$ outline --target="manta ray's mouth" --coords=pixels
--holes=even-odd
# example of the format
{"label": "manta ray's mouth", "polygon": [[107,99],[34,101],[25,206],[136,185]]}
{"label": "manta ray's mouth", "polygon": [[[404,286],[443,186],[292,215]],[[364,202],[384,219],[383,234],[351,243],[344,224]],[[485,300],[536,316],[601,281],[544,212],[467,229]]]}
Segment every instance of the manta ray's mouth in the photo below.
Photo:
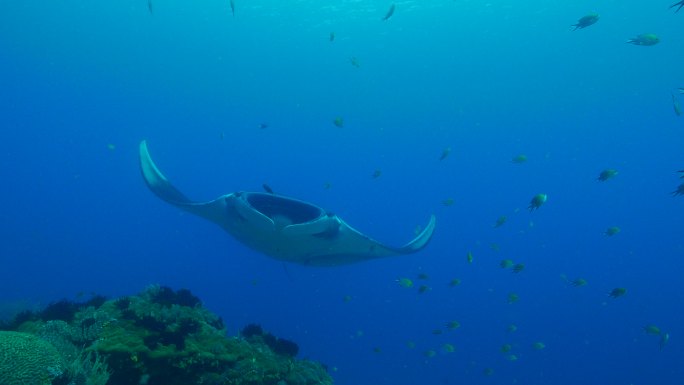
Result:
{"label": "manta ray's mouth", "polygon": [[282,221],[283,217],[288,219],[292,224],[300,224],[313,221],[325,214],[323,210],[316,206],[297,200],[266,193],[256,193],[250,192],[248,193],[243,193],[245,201],[253,208],[273,220]]}

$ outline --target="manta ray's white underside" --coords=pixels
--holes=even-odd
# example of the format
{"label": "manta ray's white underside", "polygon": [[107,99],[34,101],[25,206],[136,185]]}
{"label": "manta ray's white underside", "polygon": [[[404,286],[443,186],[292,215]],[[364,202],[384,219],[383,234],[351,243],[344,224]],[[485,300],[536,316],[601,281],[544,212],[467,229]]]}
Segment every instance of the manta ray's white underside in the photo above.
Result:
{"label": "manta ray's white underside", "polygon": [[306,265],[321,266],[335,266],[359,262],[372,259],[413,253],[425,247],[431,238],[435,227],[435,216],[431,216],[429,223],[417,237],[403,247],[390,247],[378,242],[354,229],[336,215],[327,212],[318,206],[295,199],[278,195],[258,192],[237,192],[225,195],[208,202],[192,202],[174,187],[160,171],[151,159],[146,142],[142,141],[139,146],[140,164],[143,177],[150,190],[163,200],[184,210],[214,222],[242,243],[275,259]]}

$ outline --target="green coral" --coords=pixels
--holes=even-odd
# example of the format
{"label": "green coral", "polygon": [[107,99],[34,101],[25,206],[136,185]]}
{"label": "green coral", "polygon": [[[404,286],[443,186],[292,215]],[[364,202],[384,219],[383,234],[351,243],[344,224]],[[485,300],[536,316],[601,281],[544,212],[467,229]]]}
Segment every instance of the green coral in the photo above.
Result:
{"label": "green coral", "polygon": [[0,384],[7,385],[49,385],[53,379],[61,375],[64,369],[63,360],[54,346],[48,342],[32,334],[10,331],[0,331]]}

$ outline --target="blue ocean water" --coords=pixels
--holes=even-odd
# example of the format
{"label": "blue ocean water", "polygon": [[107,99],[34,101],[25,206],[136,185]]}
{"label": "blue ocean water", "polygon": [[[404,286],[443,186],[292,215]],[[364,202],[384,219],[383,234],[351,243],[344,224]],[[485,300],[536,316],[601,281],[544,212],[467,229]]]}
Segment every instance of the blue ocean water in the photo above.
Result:
{"label": "blue ocean water", "polygon": [[[91,292],[114,296],[136,293],[152,283],[188,288],[224,319],[231,335],[250,322],[301,345],[300,356],[325,363],[338,384],[681,384],[684,379],[684,319],[682,217],[684,197],[670,195],[682,181],[684,121],[674,113],[673,98],[684,101],[677,88],[683,87],[684,13],[675,13],[670,1],[488,1],[470,0],[396,1],[394,15],[382,21],[392,2],[375,0],[234,0],[234,16],[229,1],[151,0],[151,13],[146,0],[90,1],[7,0],[0,3],[0,173],[3,208],[0,212],[0,294],[2,313]],[[331,268],[317,268],[281,263],[244,247],[216,226],[166,204],[149,193],[138,170],[137,145],[146,138],[157,164],[192,199],[207,200],[238,190],[259,191],[265,182],[278,193],[312,202],[333,211],[360,230],[388,244],[401,245],[434,213],[438,222],[433,241],[418,254]],[[654,46],[635,46],[624,42],[642,33],[656,33],[662,41]],[[591,11],[601,14],[596,24],[575,32],[569,26]],[[642,328],[655,324],[671,337],[665,346]],[[534,212],[526,210],[531,197],[547,193],[549,202]],[[526,265],[520,274],[498,266],[504,258]],[[600,171],[616,168],[616,178],[598,183]],[[618,286],[628,289],[624,296],[612,299],[607,293]],[[574,288],[567,280],[586,278],[588,285]],[[608,238],[604,231],[618,225],[622,232]],[[528,156],[524,164],[510,162],[518,153]],[[397,284],[402,277],[414,281],[411,289]],[[501,228],[492,226],[504,214],[509,219]],[[335,117],[344,117],[343,128],[333,125]],[[448,158],[439,161],[443,149],[452,148]],[[449,321],[459,321],[460,328],[446,328]]]}

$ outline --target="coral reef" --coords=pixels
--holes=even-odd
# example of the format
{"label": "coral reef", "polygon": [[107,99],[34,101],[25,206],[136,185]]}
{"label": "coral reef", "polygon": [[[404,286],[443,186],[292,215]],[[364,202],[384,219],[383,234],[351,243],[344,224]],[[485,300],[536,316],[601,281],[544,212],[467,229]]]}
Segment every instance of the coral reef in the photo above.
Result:
{"label": "coral reef", "polygon": [[[17,333],[49,346],[53,356],[59,358],[59,371],[54,371],[52,377],[43,375],[40,385],[102,385],[106,384],[127,385],[174,385],[199,384],[222,385],[327,385],[333,382],[322,365],[311,361],[295,359],[299,348],[294,342],[278,338],[264,331],[257,325],[248,325],[238,337],[227,337],[223,320],[203,307],[201,301],[186,289],[175,291],[167,287],[154,285],[137,295],[110,300],[98,296],[85,303],[60,301],[37,313],[23,313],[5,326],[21,332]],[[0,385],[13,385],[0,376]]]}
{"label": "coral reef", "polygon": [[52,380],[62,375],[64,368],[64,363],[56,348],[48,342],[32,334],[12,331],[0,331],[0,385],[44,385],[51,384]]}
{"label": "coral reef", "polygon": [[294,357],[298,354],[299,349],[297,344],[291,341],[274,336],[270,333],[264,332],[260,325],[253,324],[249,324],[241,332],[241,336],[251,342],[259,342],[265,344],[277,354]]}

